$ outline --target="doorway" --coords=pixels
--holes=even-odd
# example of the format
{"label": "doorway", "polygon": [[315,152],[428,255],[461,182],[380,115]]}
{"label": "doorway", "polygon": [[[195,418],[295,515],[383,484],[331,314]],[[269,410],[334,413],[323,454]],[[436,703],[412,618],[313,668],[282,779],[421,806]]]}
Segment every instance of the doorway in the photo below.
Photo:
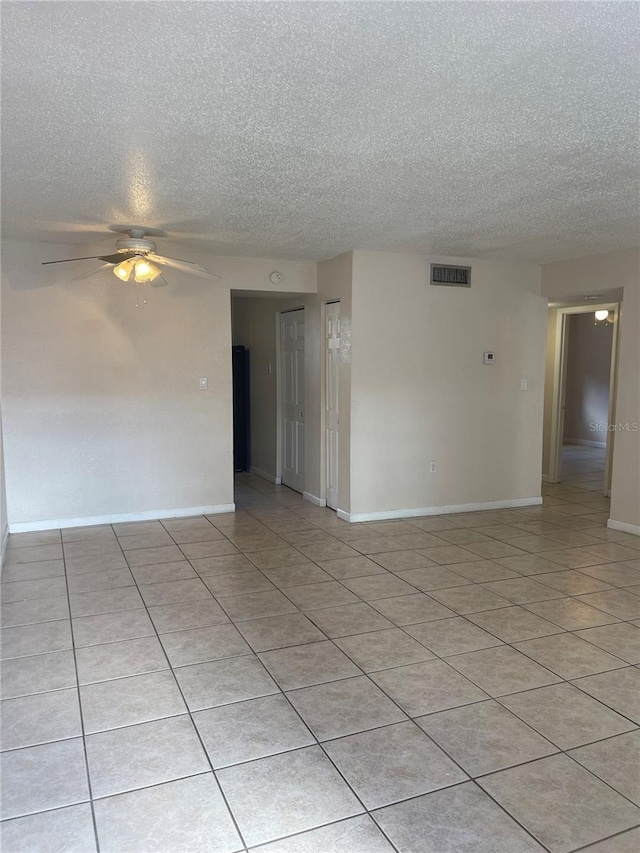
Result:
{"label": "doorway", "polygon": [[339,422],[339,370],[340,348],[340,301],[325,304],[325,448],[326,470],[326,506],[337,511],[338,506]]}
{"label": "doorway", "polygon": [[280,370],[279,395],[282,473],[281,483],[303,494],[305,485],[305,315],[304,307],[292,310],[280,312],[280,347],[279,360]]}
{"label": "doorway", "polygon": [[606,497],[610,496],[614,437],[616,363],[619,304],[606,304],[574,306],[557,309],[553,372],[554,391],[552,398],[549,474],[549,481],[555,483],[590,483],[600,488]]}

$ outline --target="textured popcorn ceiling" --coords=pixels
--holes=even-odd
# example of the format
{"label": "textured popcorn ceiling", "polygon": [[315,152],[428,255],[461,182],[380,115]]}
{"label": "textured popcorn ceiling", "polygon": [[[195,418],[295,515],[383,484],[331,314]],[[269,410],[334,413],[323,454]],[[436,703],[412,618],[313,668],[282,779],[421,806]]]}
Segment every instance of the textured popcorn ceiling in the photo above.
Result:
{"label": "textured popcorn ceiling", "polygon": [[113,2],[3,2],[3,223],[5,235],[63,243],[95,243],[97,233],[112,244],[106,225],[140,222],[171,232],[160,248],[275,257],[322,259],[353,248],[411,250],[541,262],[633,245],[640,234],[638,119],[640,36],[638,3],[542,2],[219,3],[215,2]]}

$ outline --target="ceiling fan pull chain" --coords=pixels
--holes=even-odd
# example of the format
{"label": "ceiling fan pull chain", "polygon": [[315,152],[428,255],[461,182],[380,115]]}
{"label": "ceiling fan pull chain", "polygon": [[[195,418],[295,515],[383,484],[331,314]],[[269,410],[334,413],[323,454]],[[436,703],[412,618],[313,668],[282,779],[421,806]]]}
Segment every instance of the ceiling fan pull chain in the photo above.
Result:
{"label": "ceiling fan pull chain", "polygon": [[[139,297],[141,285],[138,283],[136,283],[136,308],[140,308]],[[147,304],[146,292],[143,288],[143,305]]]}

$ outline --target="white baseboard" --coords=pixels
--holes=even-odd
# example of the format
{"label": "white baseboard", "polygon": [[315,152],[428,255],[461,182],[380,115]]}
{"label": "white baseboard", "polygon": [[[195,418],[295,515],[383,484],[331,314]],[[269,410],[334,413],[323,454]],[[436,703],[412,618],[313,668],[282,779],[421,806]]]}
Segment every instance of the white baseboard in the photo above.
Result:
{"label": "white baseboard", "polygon": [[617,521],[610,518],[607,522],[607,527],[619,531],[629,533],[635,535],[640,536],[640,525],[638,525]]}
{"label": "white baseboard", "polygon": [[7,544],[8,543],[9,529],[8,524],[2,533],[1,543],[0,550],[0,567],[1,569],[4,560]]}
{"label": "white baseboard", "polygon": [[251,466],[249,470],[251,474],[258,476],[263,479],[269,482],[277,485],[281,484],[281,477],[276,477],[261,469]]}
{"label": "white baseboard", "polygon": [[302,497],[313,505],[319,507],[326,507],[326,499],[318,497],[308,492],[304,491]]}
{"label": "white baseboard", "polygon": [[45,520],[26,522],[9,522],[9,533],[35,532],[46,530],[120,523],[217,514],[235,512],[235,503],[190,507],[175,509],[154,510],[142,512]]}
{"label": "white baseboard", "polygon": [[541,505],[543,501],[541,496],[527,498],[444,506],[435,506],[419,508],[358,513],[348,513],[338,508],[337,513],[339,519],[349,522],[363,522],[389,520],[416,517],[502,509],[517,508]]}
{"label": "white baseboard", "polygon": [[573,445],[594,447],[602,449],[606,448],[606,442],[600,442],[588,440],[570,438],[566,438],[563,440],[563,444],[568,444]]}

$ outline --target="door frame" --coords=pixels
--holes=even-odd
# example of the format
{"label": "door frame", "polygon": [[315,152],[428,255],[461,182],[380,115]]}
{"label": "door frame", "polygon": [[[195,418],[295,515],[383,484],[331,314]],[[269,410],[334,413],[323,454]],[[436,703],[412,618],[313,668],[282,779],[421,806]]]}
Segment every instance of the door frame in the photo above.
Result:
{"label": "door frame", "polygon": [[[276,331],[276,448],[276,472],[275,481],[276,485],[282,485],[283,461],[283,440],[284,436],[282,411],[283,405],[283,377],[282,354],[282,339],[281,324],[283,315],[298,311],[305,311],[305,367],[308,355],[307,348],[307,335],[306,323],[307,317],[304,304],[299,306],[278,310],[275,315]],[[306,417],[305,419],[305,432],[306,430]]]}
{"label": "door frame", "polygon": [[[549,474],[548,481],[552,483],[560,483],[564,424],[564,407],[566,392],[569,327],[568,318],[572,315],[591,313],[601,309],[606,309],[613,313],[613,322],[609,387],[608,425],[615,423],[615,415],[617,388],[620,303],[612,303],[602,302],[556,309],[558,314],[558,320],[556,324],[555,350],[551,420]],[[604,495],[609,498],[611,490],[611,480],[614,444],[614,430],[607,430],[606,438],[605,461]]]}
{"label": "door frame", "polygon": [[[327,387],[327,366],[326,362],[327,342],[327,310],[329,305],[338,304],[342,309],[341,300],[337,299],[327,299],[321,303],[321,316],[320,320],[322,332],[321,339],[321,409],[320,458],[321,468],[320,472],[321,494],[324,506],[328,506],[327,501],[328,473],[328,462],[326,436]],[[338,457],[338,484],[339,482],[339,455]],[[339,504],[339,488],[337,494],[337,504]]]}

